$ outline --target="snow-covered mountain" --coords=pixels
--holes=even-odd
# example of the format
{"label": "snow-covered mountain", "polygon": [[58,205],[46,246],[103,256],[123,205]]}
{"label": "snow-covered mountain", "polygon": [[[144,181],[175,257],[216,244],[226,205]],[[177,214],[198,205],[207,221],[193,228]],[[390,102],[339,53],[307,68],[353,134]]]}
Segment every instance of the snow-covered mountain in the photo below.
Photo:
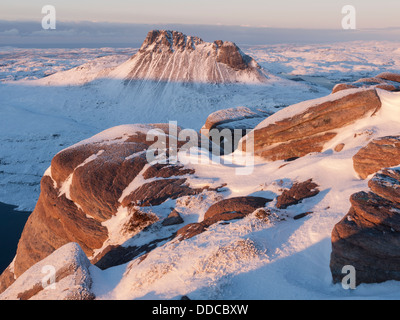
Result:
{"label": "snow-covered mountain", "polygon": [[186,35],[177,31],[161,30],[154,30],[149,32],[138,52],[125,62],[117,66],[113,66],[109,58],[102,58],[68,71],[58,73],[43,79],[43,83],[56,85],[77,84],[83,84],[101,78],[118,79],[127,84],[138,80],[142,81],[194,83],[262,83],[268,80],[267,72],[260,67],[254,59],[244,53],[232,42],[219,40],[212,43],[205,42],[200,38]]}

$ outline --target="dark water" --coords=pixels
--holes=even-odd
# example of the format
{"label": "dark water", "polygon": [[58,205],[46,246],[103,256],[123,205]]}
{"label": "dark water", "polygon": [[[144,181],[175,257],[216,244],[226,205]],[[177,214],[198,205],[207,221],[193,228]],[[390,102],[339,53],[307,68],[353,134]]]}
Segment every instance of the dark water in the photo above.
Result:
{"label": "dark water", "polygon": [[13,259],[16,253],[17,245],[23,229],[26,222],[29,216],[30,212],[15,211],[15,206],[5,204],[0,202],[0,274],[6,269]]}

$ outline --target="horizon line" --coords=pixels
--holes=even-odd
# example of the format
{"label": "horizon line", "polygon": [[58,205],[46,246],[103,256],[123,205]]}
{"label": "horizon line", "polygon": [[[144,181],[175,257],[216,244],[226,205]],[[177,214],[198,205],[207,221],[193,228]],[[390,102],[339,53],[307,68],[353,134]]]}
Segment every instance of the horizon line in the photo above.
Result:
{"label": "horizon line", "polygon": [[[315,30],[322,31],[320,30],[333,31],[339,31],[343,30],[341,27],[336,28],[328,27],[313,28],[309,27],[289,27],[267,26],[263,25],[259,26],[244,25],[234,24],[224,24],[188,23],[159,22],[149,23],[122,22],[106,21],[78,20],[57,20],[57,24],[60,23],[73,23],[77,24],[84,23],[98,24],[127,25],[131,26],[138,25],[142,26],[163,25],[188,26],[211,27],[235,27],[247,29],[267,29],[290,30],[305,30],[310,31]],[[354,32],[357,31],[371,31],[375,30],[379,31],[388,30],[400,30],[400,26],[393,26],[391,27],[384,27],[380,28],[372,27],[357,28],[353,30],[344,30]],[[31,23],[36,23],[40,24],[42,20],[22,19],[0,19],[0,22],[8,22]]]}

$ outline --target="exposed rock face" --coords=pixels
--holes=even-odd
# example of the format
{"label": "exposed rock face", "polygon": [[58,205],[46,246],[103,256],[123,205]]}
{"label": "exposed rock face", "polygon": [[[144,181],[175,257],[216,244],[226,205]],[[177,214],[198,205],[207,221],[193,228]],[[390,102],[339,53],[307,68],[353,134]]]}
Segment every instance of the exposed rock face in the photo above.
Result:
{"label": "exposed rock face", "polygon": [[377,88],[390,91],[396,91],[400,90],[400,74],[387,72],[379,74],[375,77],[367,78],[363,78],[356,81],[352,83],[342,83],[338,84],[333,88],[332,93],[338,92],[344,90],[355,88]]}
{"label": "exposed rock face", "polygon": [[[202,129],[207,130],[228,128],[235,129],[252,129],[251,124],[254,123],[258,124],[264,118],[269,115],[263,111],[259,110],[251,109],[247,107],[236,107],[227,109],[219,110],[213,113],[208,116],[204,125]],[[247,123],[250,125],[245,125]]]}
{"label": "exposed rock face", "polygon": [[[149,164],[145,153],[154,142],[145,140],[149,130],[158,129],[169,135],[169,125],[156,124],[154,125],[142,125],[122,126],[110,129],[76,145],[66,149],[57,154],[52,161],[51,167],[42,178],[40,197],[36,207],[27,222],[20,239],[16,256],[12,268],[8,268],[0,278],[0,289],[3,290],[33,265],[42,260],[67,243],[76,242],[90,259],[104,268],[111,266],[116,261],[110,260],[111,252],[119,246],[110,246],[103,248],[104,242],[110,238],[109,229],[103,224],[114,217],[119,209],[127,210],[129,218],[121,230],[129,234],[134,234],[160,220],[154,215],[143,213],[135,208],[142,206],[158,205],[170,198],[174,199],[178,197],[200,193],[204,188],[192,189],[186,182],[188,176],[195,172],[178,164]],[[129,248],[129,258],[145,250],[146,248]],[[100,260],[107,254],[107,263]],[[169,139],[164,148],[169,148]],[[181,130],[177,128],[173,135]]]}
{"label": "exposed rock face", "polygon": [[266,78],[259,65],[250,57],[244,54],[234,43],[226,41],[216,41],[213,43],[208,43],[199,38],[185,35],[179,32],[164,30],[154,30],[149,32],[138,53],[131,58],[122,68],[130,70],[125,79],[129,82],[136,79],[141,79],[174,82],[196,82],[219,83],[252,82],[264,82]]}
{"label": "exposed rock face", "polygon": [[178,212],[175,209],[171,211],[171,212],[168,216],[162,223],[163,226],[167,226],[179,224],[182,224],[184,221]]}
{"label": "exposed rock face", "polygon": [[335,85],[333,89],[332,88],[332,93],[334,93],[344,90],[358,88],[354,85],[348,84],[343,83]]}
{"label": "exposed rock face", "polygon": [[378,78],[389,81],[400,83],[400,74],[388,72],[384,72],[376,76]]}
{"label": "exposed rock face", "polygon": [[386,169],[375,175],[369,183],[371,192],[360,192],[352,195],[350,200],[352,205],[349,212],[334,228],[332,232],[332,250],[330,266],[334,283],[341,282],[344,276],[341,271],[344,266],[351,265],[356,268],[356,283],[378,283],[390,280],[400,280],[400,204],[399,199],[400,171],[398,168]]}
{"label": "exposed rock face", "polygon": [[247,215],[255,211],[256,209],[265,207],[266,203],[273,201],[262,197],[245,196],[247,197],[236,197],[223,200],[218,202],[210,207],[205,214],[204,217],[205,220],[222,214],[229,213],[239,213],[243,215]]}
{"label": "exposed rock face", "polygon": [[295,205],[299,203],[304,199],[312,197],[316,195],[320,192],[317,184],[312,181],[312,179],[307,180],[307,181],[299,183],[295,183],[289,190],[285,190],[281,195],[277,197],[277,202],[276,207],[280,209],[285,209],[291,205]]}
{"label": "exposed rock face", "polygon": [[[90,272],[90,262],[78,244],[74,243],[69,243],[57,250],[49,256],[31,267],[22,275],[4,292],[0,296],[0,300],[92,300],[96,296],[91,292],[92,280]],[[53,286],[50,288],[46,287]]]}
{"label": "exposed rock face", "polygon": [[[263,121],[253,130],[252,134],[244,137],[241,142],[241,147],[245,152],[248,144],[254,144],[254,154],[272,161],[300,157],[304,156],[312,152],[321,152],[325,144],[337,135],[336,130],[351,124],[360,119],[371,116],[381,107],[381,103],[375,89],[368,90],[358,89],[354,89],[344,94],[340,91],[325,98],[315,100],[286,108]],[[285,117],[286,113],[291,116]]]}
{"label": "exposed rock face", "polygon": [[214,224],[221,221],[228,221],[237,219],[241,219],[252,213],[257,209],[265,207],[267,203],[272,201],[272,200],[260,197],[254,197],[248,196],[246,197],[237,197],[223,200],[211,206],[204,215],[204,219],[202,222],[189,224],[178,230],[177,237],[182,240],[191,238],[205,231],[209,227]]}
{"label": "exposed rock face", "polygon": [[366,179],[370,175],[377,172],[383,168],[398,165],[400,164],[400,136],[388,136],[377,139],[372,140],[368,145],[361,149],[359,151],[353,158],[353,164],[354,168],[357,173],[362,179]]}
{"label": "exposed rock face", "polygon": [[247,107],[237,107],[233,108],[225,109],[214,112],[208,116],[206,121],[200,131],[202,135],[209,138],[213,142],[219,145],[224,153],[224,154],[228,154],[237,149],[240,139],[259,124],[266,117],[270,115],[264,111],[255,109],[251,109]]}

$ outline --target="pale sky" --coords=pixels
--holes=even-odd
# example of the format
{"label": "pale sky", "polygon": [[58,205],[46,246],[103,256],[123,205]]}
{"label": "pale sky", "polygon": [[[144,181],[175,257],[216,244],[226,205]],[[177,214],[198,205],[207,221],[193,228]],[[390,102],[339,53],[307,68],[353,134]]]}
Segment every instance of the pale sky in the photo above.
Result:
{"label": "pale sky", "polygon": [[57,20],[62,21],[87,21],[133,23],[142,24],[165,24],[169,23],[180,24],[227,25],[258,27],[288,28],[340,29],[343,16],[341,10],[344,5],[352,5],[356,8],[357,18],[357,28],[377,28],[400,27],[400,0],[349,0],[345,1],[339,0],[215,0],[120,0],[48,0],[41,1],[34,0],[0,0],[0,20],[19,20],[40,21],[42,17],[41,8],[45,5],[52,5],[56,8]]}

